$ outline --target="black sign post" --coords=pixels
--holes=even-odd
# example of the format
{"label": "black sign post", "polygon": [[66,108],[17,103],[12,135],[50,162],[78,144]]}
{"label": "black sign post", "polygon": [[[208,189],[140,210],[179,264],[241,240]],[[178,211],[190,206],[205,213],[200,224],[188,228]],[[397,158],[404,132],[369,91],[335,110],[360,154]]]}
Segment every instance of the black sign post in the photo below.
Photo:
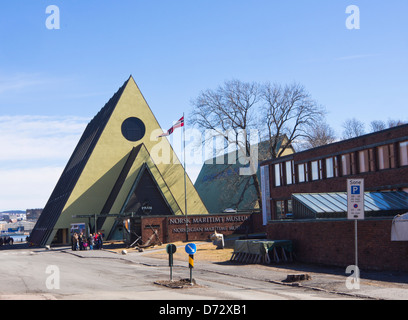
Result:
{"label": "black sign post", "polygon": [[169,256],[169,260],[170,274],[170,281],[173,281],[172,271],[173,263],[173,254],[176,252],[177,248],[174,244],[168,244],[166,248],[166,250]]}

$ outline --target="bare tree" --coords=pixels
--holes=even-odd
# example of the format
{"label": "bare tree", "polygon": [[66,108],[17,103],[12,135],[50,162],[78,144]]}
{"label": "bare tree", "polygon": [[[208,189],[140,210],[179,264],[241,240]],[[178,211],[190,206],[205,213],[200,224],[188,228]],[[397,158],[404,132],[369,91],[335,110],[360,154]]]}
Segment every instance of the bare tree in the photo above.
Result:
{"label": "bare tree", "polygon": [[308,149],[317,147],[325,145],[332,143],[336,141],[336,136],[333,128],[328,125],[322,118],[316,125],[311,127],[308,131],[308,134],[304,142],[300,144],[301,149]]}
{"label": "bare tree", "polygon": [[397,120],[389,119],[388,122],[388,127],[390,128],[406,124],[407,123],[401,120]]}
{"label": "bare tree", "polygon": [[259,101],[260,97],[260,91],[258,83],[247,83],[235,80],[225,82],[224,86],[220,86],[215,90],[208,90],[201,92],[199,96],[191,102],[195,108],[191,115],[191,120],[193,124],[204,130],[213,130],[223,136],[228,140],[230,138],[224,133],[228,130],[247,130],[256,126],[254,115],[256,111],[256,105]]}
{"label": "bare tree", "polygon": [[[254,129],[258,127],[256,121],[256,115],[261,95],[260,85],[254,82],[250,83],[236,80],[226,82],[215,90],[208,90],[201,92],[199,96],[192,102],[194,109],[191,115],[191,123],[204,131],[211,131],[212,135],[208,137],[212,139],[216,136],[221,137],[225,142],[226,150],[231,144],[235,144],[238,150],[242,154],[246,156],[251,154],[251,148],[250,129]],[[262,207],[261,202],[261,191],[260,184],[255,170],[251,175],[258,197],[259,206]],[[250,163],[250,165],[254,165],[257,170],[258,163]]]}
{"label": "bare tree", "polygon": [[387,123],[381,120],[375,120],[370,123],[371,131],[371,132],[375,132],[398,126],[403,125],[407,122],[401,120],[397,120],[389,119]]}
{"label": "bare tree", "polygon": [[383,130],[387,127],[384,121],[380,120],[375,120],[370,123],[371,131],[371,132],[375,132]]}
{"label": "bare tree", "polygon": [[[263,109],[264,116],[263,121],[266,127],[267,137],[270,142],[270,151],[272,158],[276,158],[282,155],[284,151],[298,139],[305,138],[309,136],[308,132],[318,121],[324,114],[324,111],[311,96],[302,85],[295,83],[290,85],[282,86],[278,84],[271,84],[269,83],[264,86],[263,95],[264,104]],[[277,138],[284,135],[288,138],[286,143],[282,144],[279,150],[277,147],[280,142]]]}
{"label": "bare tree", "polygon": [[351,119],[347,119],[342,125],[344,129],[343,134],[343,139],[348,139],[360,136],[365,134],[365,132],[364,123],[354,118]]}
{"label": "bare tree", "polygon": [[[205,90],[192,102],[194,109],[191,115],[192,124],[204,131],[211,130],[224,139],[227,144],[236,143],[238,148],[244,151],[245,155],[250,155],[252,146],[248,134],[250,129],[256,129],[263,132],[262,136],[266,137],[269,142],[269,149],[270,157],[275,158],[281,156],[286,149],[291,146],[293,142],[302,137],[306,137],[309,129],[316,124],[324,113],[322,108],[312,98],[302,85],[296,83],[284,86],[269,83],[262,85],[254,82],[250,83],[235,80],[226,82],[215,90]],[[260,209],[262,206],[260,184],[255,170],[251,177],[259,199],[257,199]],[[246,132],[243,141],[237,138],[242,132]],[[281,139],[284,135],[288,139]]]}

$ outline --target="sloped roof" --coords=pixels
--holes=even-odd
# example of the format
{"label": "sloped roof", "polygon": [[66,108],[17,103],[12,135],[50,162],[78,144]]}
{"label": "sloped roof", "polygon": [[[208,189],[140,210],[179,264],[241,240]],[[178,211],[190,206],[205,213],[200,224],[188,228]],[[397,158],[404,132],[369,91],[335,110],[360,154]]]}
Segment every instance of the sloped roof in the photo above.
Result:
{"label": "sloped roof", "polygon": [[[306,208],[309,213],[318,217],[328,217],[340,214],[344,216],[347,212],[347,193],[342,193],[313,193],[293,194],[291,199],[298,202]],[[367,215],[375,215],[379,212],[385,215],[388,211],[392,216],[396,213],[404,212],[408,211],[408,193],[401,191],[396,191],[394,192],[365,192],[364,201],[364,210]],[[294,209],[294,216],[297,217],[299,208]]]}
{"label": "sloped roof", "polygon": [[[240,169],[246,166],[240,162],[238,153],[231,152],[206,161],[203,165],[194,185],[197,191],[204,203],[210,213],[220,213],[229,208],[246,211],[258,208],[258,198],[256,190],[253,184],[253,177],[239,174]],[[258,160],[260,162],[270,157],[270,153],[268,149],[269,141],[262,141],[258,146]],[[277,148],[279,150],[285,137],[280,138]],[[229,164],[229,159],[236,159],[235,163]],[[288,149],[288,152],[293,152],[293,149]],[[258,169],[258,180],[260,179]]]}
{"label": "sloped roof", "polygon": [[30,236],[30,242],[41,245],[44,245],[53,229],[67,201],[99,139],[120,97],[130,78],[120,88],[98,113],[90,122],[87,126],[79,142],[67,164],[49,199]]}

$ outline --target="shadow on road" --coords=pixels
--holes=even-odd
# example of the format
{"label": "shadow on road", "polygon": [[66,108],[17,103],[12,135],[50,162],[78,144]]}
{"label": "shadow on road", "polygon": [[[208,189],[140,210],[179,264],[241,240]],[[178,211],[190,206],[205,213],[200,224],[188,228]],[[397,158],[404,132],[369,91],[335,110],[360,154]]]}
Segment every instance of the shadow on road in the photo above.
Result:
{"label": "shadow on road", "polygon": [[[282,263],[266,264],[262,264],[263,267],[268,267],[278,269],[288,274],[301,273],[315,273],[324,275],[345,276],[351,275],[345,273],[345,268],[331,266],[312,264],[297,262],[293,262],[291,263]],[[368,270],[368,271],[360,269],[360,278],[367,280],[390,282],[404,284],[408,284],[408,274],[404,272],[394,271],[378,271]],[[222,262],[218,262],[214,263],[219,265],[240,266],[249,265],[249,264],[227,261]]]}

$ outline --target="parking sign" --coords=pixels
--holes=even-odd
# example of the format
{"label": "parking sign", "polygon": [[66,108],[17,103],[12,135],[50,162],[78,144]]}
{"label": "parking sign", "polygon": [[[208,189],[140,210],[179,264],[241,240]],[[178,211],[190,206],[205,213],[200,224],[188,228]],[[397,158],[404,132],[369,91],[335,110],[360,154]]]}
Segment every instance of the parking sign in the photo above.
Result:
{"label": "parking sign", "polygon": [[357,185],[355,186],[351,186],[351,194],[355,195],[359,195],[360,193],[360,189],[361,191],[359,184],[357,187]]}
{"label": "parking sign", "polygon": [[364,179],[348,179],[347,182],[347,191],[348,213],[348,219],[353,220],[364,220]]}

